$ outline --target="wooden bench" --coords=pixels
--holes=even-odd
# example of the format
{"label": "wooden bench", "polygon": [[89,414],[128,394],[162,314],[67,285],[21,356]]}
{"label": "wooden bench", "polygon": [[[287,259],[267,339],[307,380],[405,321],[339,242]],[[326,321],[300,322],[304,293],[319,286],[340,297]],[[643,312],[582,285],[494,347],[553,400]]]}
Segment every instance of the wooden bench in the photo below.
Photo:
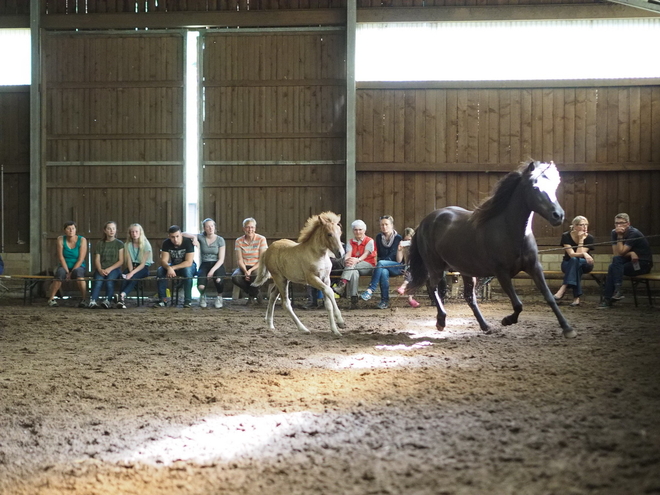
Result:
{"label": "wooden bench", "polygon": [[651,290],[650,286],[650,282],[660,282],[660,274],[656,273],[649,273],[647,274],[629,277],[632,283],[634,302],[636,307],[638,305],[637,294],[637,284],[643,283],[646,287],[647,295],[650,306],[653,306],[653,302]]}

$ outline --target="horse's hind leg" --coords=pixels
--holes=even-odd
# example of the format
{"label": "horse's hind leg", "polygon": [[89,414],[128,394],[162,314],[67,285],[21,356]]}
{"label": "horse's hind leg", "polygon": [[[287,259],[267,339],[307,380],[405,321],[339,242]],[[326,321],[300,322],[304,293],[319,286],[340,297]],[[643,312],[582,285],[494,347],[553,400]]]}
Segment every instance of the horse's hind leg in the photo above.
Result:
{"label": "horse's hind leg", "polygon": [[471,309],[483,332],[488,334],[493,331],[492,327],[485,321],[476,301],[475,286],[475,278],[466,276],[462,276],[464,287],[464,298],[468,305]]}
{"label": "horse's hind leg", "polygon": [[437,316],[436,327],[438,331],[443,331],[446,325],[446,313],[444,305],[444,300],[446,293],[447,284],[444,275],[438,279],[431,278],[429,281],[429,287],[435,287],[435,290],[430,295],[437,309]]}
{"label": "horse's hind leg", "polygon": [[302,323],[294,312],[292,306],[291,302],[289,298],[289,281],[285,279],[283,284],[278,283],[278,288],[281,285],[280,294],[282,298],[282,305],[284,308],[290,315],[294,321],[299,330],[307,333],[311,333]]}
{"label": "horse's hind leg", "polygon": [[275,329],[274,328],[274,324],[273,320],[274,314],[274,308],[279,292],[277,286],[274,282],[269,289],[269,297],[268,304],[266,312],[265,320],[271,330]]}

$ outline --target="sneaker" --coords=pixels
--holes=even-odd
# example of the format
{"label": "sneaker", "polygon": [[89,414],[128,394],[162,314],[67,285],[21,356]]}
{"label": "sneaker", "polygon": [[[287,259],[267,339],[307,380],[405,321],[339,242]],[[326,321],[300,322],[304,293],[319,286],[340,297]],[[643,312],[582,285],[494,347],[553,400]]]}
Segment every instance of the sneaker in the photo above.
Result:
{"label": "sneaker", "polygon": [[52,300],[49,300],[47,304],[49,308],[50,307],[57,307],[58,305],[57,300],[56,302],[53,298]]}
{"label": "sneaker", "polygon": [[99,309],[99,305],[95,302],[97,301],[90,301],[89,305],[88,306],[89,309]]}
{"label": "sneaker", "polygon": [[223,300],[222,296],[218,295],[216,298],[215,302],[214,304],[216,309],[219,309],[223,307]]}
{"label": "sneaker", "polygon": [[408,302],[410,306],[414,308],[418,308],[420,305],[420,303],[414,299],[410,299]]}
{"label": "sneaker", "polygon": [[164,308],[167,306],[167,302],[159,299],[154,305],[154,308]]}
{"label": "sneaker", "polygon": [[101,302],[100,306],[105,309],[109,309],[111,308],[111,304],[110,301],[106,300],[105,300]]}
{"label": "sneaker", "polygon": [[334,292],[338,295],[343,295],[345,291],[346,287],[347,284],[345,280],[341,280],[338,282],[332,287]]}
{"label": "sneaker", "polygon": [[598,305],[597,309],[610,309],[611,307],[611,302],[606,299],[605,299]]}
{"label": "sneaker", "polygon": [[382,301],[377,304],[378,309],[388,309],[389,307],[389,302],[387,301]]}
{"label": "sneaker", "polygon": [[123,300],[119,300],[116,304],[116,308],[119,309],[126,309],[126,305],[124,301]]}
{"label": "sneaker", "polygon": [[369,288],[362,293],[360,297],[363,299],[361,300],[367,301],[371,299],[373,294],[373,291]]}
{"label": "sneaker", "polygon": [[618,291],[617,289],[611,298],[611,300],[615,301],[619,301],[625,298],[625,297],[619,289]]}
{"label": "sneaker", "polygon": [[207,295],[203,294],[201,296],[200,294],[199,304],[200,308],[206,308],[207,306],[207,301],[206,296]]}
{"label": "sneaker", "polygon": [[183,306],[183,308],[187,309],[192,307],[191,301],[189,300],[185,300]]}
{"label": "sneaker", "polygon": [[86,300],[83,300],[79,303],[78,307],[81,308],[88,308],[89,306],[89,302],[88,304]]}

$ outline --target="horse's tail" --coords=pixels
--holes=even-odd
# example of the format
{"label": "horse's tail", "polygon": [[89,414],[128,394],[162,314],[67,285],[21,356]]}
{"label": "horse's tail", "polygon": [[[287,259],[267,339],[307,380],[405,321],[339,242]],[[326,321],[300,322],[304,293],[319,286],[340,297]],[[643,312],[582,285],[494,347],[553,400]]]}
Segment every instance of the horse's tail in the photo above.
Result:
{"label": "horse's tail", "polygon": [[419,243],[420,235],[419,237],[419,230],[412,238],[408,254],[409,272],[411,279],[407,289],[408,293],[412,293],[426,284],[428,277],[428,270],[419,250]]}
{"label": "horse's tail", "polygon": [[266,254],[268,250],[265,251],[260,258],[259,265],[257,269],[257,274],[255,279],[251,285],[256,287],[263,285],[271,276],[266,266],[266,258],[267,258]]}

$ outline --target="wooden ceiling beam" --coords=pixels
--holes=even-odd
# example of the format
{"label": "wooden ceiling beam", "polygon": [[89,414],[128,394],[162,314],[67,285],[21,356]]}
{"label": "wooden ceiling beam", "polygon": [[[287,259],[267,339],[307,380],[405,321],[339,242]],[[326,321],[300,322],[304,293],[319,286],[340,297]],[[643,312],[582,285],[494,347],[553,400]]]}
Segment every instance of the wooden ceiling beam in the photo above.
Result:
{"label": "wooden ceiling beam", "polygon": [[53,14],[43,15],[41,19],[41,27],[45,29],[79,29],[88,30],[129,29],[206,28],[241,27],[245,28],[268,27],[308,27],[346,25],[346,9],[309,9],[304,10],[243,11],[239,12],[178,12],[164,13],[160,12],[140,13],[69,14]]}
{"label": "wooden ceiling beam", "polygon": [[601,4],[592,4],[503,5],[489,6],[445,7],[435,7],[373,8],[358,9],[357,16],[358,23],[379,22],[434,22],[451,21],[455,22],[472,21],[499,21],[554,20],[565,19],[574,20],[620,18],[638,18],[659,17],[660,13],[656,14],[631,7],[611,3]]}

